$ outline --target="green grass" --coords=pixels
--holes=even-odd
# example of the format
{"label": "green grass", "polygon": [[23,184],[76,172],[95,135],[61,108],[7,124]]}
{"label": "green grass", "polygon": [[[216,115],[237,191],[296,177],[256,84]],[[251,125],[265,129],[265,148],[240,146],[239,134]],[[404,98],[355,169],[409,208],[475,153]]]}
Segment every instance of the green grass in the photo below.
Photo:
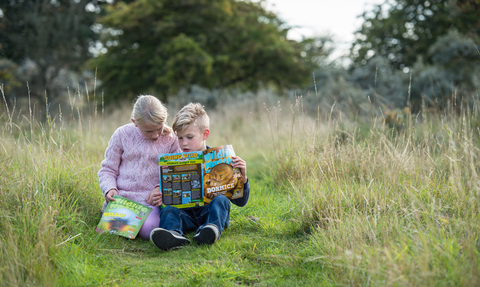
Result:
{"label": "green grass", "polygon": [[480,181],[479,176],[479,117],[476,110],[462,112],[459,116],[431,115],[422,122],[406,124],[402,130],[391,129],[379,118],[369,117],[358,120],[331,117],[329,112],[312,117],[303,112],[301,101],[263,107],[261,97],[255,101],[244,101],[227,105],[216,111],[209,111],[212,125],[208,145],[233,144],[237,154],[246,160],[252,193],[247,207],[232,207],[230,226],[214,246],[191,246],[168,252],[161,251],[145,240],[133,240],[95,233],[103,200],[96,175],[109,139],[116,127],[129,121],[129,108],[118,109],[113,115],[86,112],[96,110],[88,105],[72,114],[41,119],[33,114],[21,115],[4,106],[0,116],[0,286],[223,286],[246,285],[269,286],[473,286],[479,284]]}

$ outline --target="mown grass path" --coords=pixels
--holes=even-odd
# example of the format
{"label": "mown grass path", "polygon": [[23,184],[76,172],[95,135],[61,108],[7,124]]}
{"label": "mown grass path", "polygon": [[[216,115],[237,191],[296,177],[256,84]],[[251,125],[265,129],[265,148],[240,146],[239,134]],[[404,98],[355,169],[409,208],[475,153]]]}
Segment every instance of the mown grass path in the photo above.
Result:
{"label": "mown grass path", "polygon": [[[305,233],[300,230],[290,215],[291,207],[289,197],[284,191],[273,189],[271,181],[260,168],[265,165],[252,162],[251,166],[256,167],[249,169],[251,189],[251,196],[248,204],[244,207],[232,207],[230,225],[223,233],[219,241],[211,246],[198,246],[194,243],[184,248],[167,252],[161,251],[148,241],[139,239],[131,240],[111,236],[95,249],[95,254],[91,254],[104,274],[101,278],[91,278],[85,284],[91,284],[129,286],[133,284],[140,286],[182,286],[205,285],[209,286],[258,285],[272,286],[317,285],[323,281],[321,267],[315,260],[306,260],[308,253],[305,249],[305,242],[309,240]],[[186,233],[190,239],[195,233]]]}

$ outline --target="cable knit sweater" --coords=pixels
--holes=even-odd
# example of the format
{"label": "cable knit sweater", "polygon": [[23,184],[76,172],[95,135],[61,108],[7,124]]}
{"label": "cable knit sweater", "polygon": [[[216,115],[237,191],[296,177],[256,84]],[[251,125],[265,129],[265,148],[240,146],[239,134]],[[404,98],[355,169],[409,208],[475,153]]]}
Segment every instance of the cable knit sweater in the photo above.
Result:
{"label": "cable knit sweater", "polygon": [[[111,189],[117,189],[120,195],[146,205],[146,197],[159,183],[158,155],[165,153],[174,153],[181,152],[179,146],[177,137],[174,135],[163,135],[155,141],[151,141],[143,136],[138,128],[132,123],[120,127],[115,131],[110,140],[105,153],[105,158],[101,164],[101,168],[98,173],[100,187],[104,195]],[[105,201],[102,209],[105,209],[107,204]]]}

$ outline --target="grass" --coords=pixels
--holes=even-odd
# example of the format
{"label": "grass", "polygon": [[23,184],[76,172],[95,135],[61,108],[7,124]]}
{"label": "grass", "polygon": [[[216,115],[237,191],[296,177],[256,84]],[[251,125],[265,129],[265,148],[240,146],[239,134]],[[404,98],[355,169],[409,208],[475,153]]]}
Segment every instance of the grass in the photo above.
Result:
{"label": "grass", "polygon": [[343,141],[333,134],[324,136],[309,135],[292,149],[282,149],[273,175],[278,177],[277,182],[289,189],[301,200],[301,212],[297,217],[306,228],[313,227],[310,243],[308,250],[317,255],[317,260],[330,268],[336,282],[348,285],[388,285],[415,286],[422,285],[473,286],[479,284],[479,251],[478,247],[479,217],[480,169],[478,165],[479,149],[478,111],[461,110],[457,117],[436,115],[429,121],[409,126],[400,134],[383,126],[373,128],[367,136],[356,136],[354,131]]}
{"label": "grass", "polygon": [[[400,128],[391,125],[380,115],[357,119],[341,117],[328,111],[311,116],[304,112],[301,99],[292,102],[284,101],[273,104],[270,95],[260,95],[254,100],[239,100],[209,112],[212,125],[208,145],[233,144],[237,154],[247,161],[252,193],[248,205],[242,208],[232,207],[230,226],[214,246],[192,246],[165,253],[142,239],[131,240],[95,233],[103,200],[96,175],[109,139],[115,128],[129,121],[130,107],[119,108],[113,112],[97,113],[99,104],[78,94],[55,116],[32,106],[14,108],[3,103],[0,116],[0,286],[130,286],[229,286],[240,285],[277,286],[418,286],[474,286],[479,284],[479,201],[480,185],[478,159],[479,155],[480,119],[477,109],[451,109],[442,114],[415,116],[407,114]],[[78,108],[74,102],[86,103]]]}

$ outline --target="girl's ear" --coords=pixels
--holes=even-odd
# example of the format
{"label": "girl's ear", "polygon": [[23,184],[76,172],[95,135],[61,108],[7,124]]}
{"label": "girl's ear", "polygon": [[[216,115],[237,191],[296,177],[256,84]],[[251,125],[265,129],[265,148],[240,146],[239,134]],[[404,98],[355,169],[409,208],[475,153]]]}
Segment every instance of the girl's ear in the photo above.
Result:
{"label": "girl's ear", "polygon": [[205,129],[203,135],[203,140],[207,140],[209,136],[210,131],[208,130],[210,129]]}
{"label": "girl's ear", "polygon": [[137,127],[139,126],[135,123],[134,119],[131,119],[131,120],[135,125]]}

